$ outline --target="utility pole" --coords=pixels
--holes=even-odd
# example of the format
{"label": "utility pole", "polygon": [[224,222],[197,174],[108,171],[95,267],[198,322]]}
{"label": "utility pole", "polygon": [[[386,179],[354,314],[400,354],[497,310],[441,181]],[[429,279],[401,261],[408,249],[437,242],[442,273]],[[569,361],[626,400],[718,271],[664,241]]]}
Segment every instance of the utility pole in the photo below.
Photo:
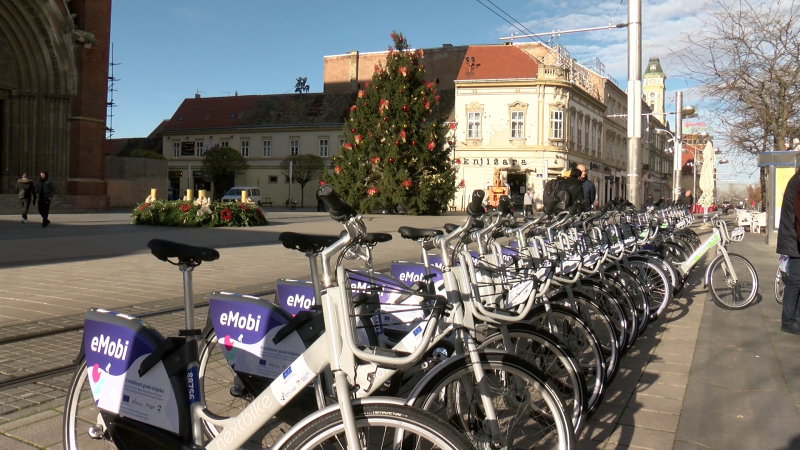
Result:
{"label": "utility pole", "polygon": [[628,139],[627,190],[627,200],[633,204],[637,209],[641,207],[640,190],[640,185],[642,181],[640,177],[641,163],[642,118],[641,97],[642,88],[641,77],[641,0],[628,0],[628,41],[629,63],[629,77],[627,89],[628,101],[628,110],[627,135]]}
{"label": "utility pole", "polygon": [[677,201],[680,197],[682,189],[680,185],[681,179],[682,147],[682,124],[683,94],[681,90],[676,93],[676,126],[674,143],[673,192],[673,201]]}

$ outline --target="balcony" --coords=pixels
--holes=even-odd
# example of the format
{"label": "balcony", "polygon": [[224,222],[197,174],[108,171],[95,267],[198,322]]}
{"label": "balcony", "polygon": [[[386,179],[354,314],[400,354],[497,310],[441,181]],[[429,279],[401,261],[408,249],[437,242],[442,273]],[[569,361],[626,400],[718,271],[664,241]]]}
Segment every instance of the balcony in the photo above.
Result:
{"label": "balcony", "polygon": [[569,69],[559,66],[539,65],[537,78],[539,79],[556,80],[560,81],[569,82]]}

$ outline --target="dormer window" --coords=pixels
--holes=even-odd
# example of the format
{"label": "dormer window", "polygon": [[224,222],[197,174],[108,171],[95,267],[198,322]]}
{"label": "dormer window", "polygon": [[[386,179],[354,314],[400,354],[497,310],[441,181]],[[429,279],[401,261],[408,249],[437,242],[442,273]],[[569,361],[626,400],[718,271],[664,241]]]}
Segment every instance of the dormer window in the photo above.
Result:
{"label": "dormer window", "polygon": [[236,117],[236,113],[232,113],[229,117],[229,119],[234,119]]}
{"label": "dormer window", "polygon": [[182,121],[184,118],[184,116],[179,116],[177,120],[180,121]]}

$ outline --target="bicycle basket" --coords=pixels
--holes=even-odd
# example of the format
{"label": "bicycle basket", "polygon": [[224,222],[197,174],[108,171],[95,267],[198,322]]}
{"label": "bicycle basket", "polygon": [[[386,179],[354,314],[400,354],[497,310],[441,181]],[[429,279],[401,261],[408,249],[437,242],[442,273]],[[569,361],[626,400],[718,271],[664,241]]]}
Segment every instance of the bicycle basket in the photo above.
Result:
{"label": "bicycle basket", "polygon": [[[406,351],[414,351],[404,339],[410,335],[415,338],[426,327],[428,322],[444,305],[444,298],[424,291],[424,286],[420,289],[411,288],[398,279],[388,275],[375,272],[371,274],[362,270],[346,270],[348,285],[344,286],[346,298],[353,299],[348,303],[350,317],[358,336],[354,337],[356,342],[363,346],[390,348],[403,341]],[[418,341],[414,345],[421,345]]]}
{"label": "bicycle basket", "polygon": [[731,241],[735,242],[742,241],[745,235],[745,228],[743,227],[737,227],[731,232],[730,237]]}
{"label": "bicycle basket", "polygon": [[521,320],[532,304],[530,300],[539,285],[537,276],[541,276],[528,258],[519,258],[513,259],[506,263],[498,265],[490,262],[483,256],[478,262],[474,262],[462,253],[460,259],[467,264],[462,264],[467,276],[463,277],[469,284],[469,298],[473,305],[473,313],[479,320],[490,321],[500,320],[509,321]]}

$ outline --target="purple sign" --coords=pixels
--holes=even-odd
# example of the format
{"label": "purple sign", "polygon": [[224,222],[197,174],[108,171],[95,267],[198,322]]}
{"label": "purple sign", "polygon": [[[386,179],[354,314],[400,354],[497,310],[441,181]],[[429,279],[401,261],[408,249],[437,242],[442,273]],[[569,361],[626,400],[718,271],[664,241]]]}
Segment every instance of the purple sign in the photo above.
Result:
{"label": "purple sign", "polygon": [[[424,263],[403,261],[393,261],[391,265],[391,275],[409,286],[417,282],[423,283],[426,281],[425,274],[426,276]],[[431,267],[430,270],[432,277],[428,279],[435,282],[442,281],[442,273],[440,269],[436,267]]]}
{"label": "purple sign", "polygon": [[[125,374],[135,360],[144,355],[152,353],[155,348],[153,341],[149,343],[139,335],[139,330],[144,330],[146,325],[139,319],[110,312],[104,313],[89,312],[84,322],[84,346],[87,367],[94,368],[95,373],[100,367],[109,374],[115,376],[120,376]],[[120,321],[132,321],[129,326]],[[99,320],[92,320],[88,316],[95,316]]]}
{"label": "purple sign", "polygon": [[232,348],[234,343],[230,342],[232,337],[242,344],[255,344],[261,341],[268,331],[275,327],[287,324],[290,318],[288,314],[272,304],[258,298],[232,295],[228,295],[223,298],[212,296],[209,300],[209,313],[218,338],[225,338],[224,344]]}
{"label": "purple sign", "polygon": [[278,301],[281,307],[293,316],[302,311],[310,311],[316,303],[315,301],[313,285],[309,282],[304,281],[286,280],[279,280],[276,285],[277,295]]}

